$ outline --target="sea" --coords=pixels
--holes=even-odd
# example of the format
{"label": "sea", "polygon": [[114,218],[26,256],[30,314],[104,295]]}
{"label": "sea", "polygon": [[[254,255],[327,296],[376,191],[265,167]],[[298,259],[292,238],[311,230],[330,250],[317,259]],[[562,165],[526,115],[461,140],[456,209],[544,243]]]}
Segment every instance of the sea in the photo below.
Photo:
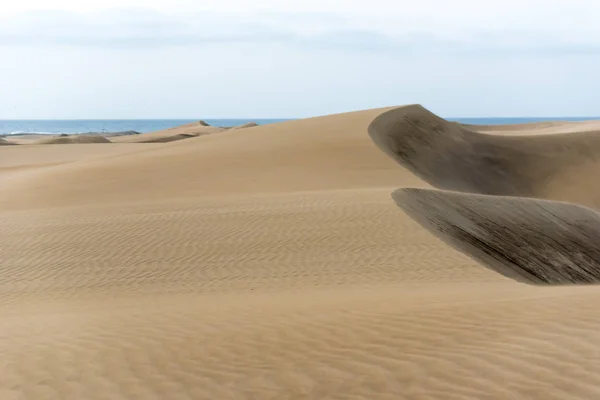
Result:
{"label": "sea", "polygon": [[[142,133],[160,130],[197,121],[197,119],[109,119],[49,120],[0,120],[0,135],[29,133],[30,134],[66,134],[96,132],[112,132],[135,131]],[[600,117],[541,117],[537,118],[515,117],[504,117],[500,118],[446,118],[446,120],[469,124],[495,125],[500,124],[516,124],[546,121],[579,121],[600,119]],[[287,121],[293,119],[203,119],[209,124],[215,126],[229,127],[251,122],[261,125]]]}

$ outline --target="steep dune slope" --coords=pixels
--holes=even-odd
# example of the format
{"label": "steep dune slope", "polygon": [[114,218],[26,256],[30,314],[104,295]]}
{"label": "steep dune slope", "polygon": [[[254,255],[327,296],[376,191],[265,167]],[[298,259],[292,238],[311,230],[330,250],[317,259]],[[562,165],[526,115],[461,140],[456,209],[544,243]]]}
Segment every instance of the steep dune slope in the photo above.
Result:
{"label": "steep dune slope", "polygon": [[54,136],[49,138],[45,138],[40,140],[31,144],[83,144],[112,143],[109,139],[99,135],[66,135],[64,136]]}
{"label": "steep dune slope", "polygon": [[[483,134],[467,129],[460,124],[446,121],[420,106],[412,106],[393,109],[377,117],[369,127],[369,133],[375,143],[388,155],[436,188],[482,194],[536,197],[575,202],[594,207],[600,207],[600,184],[595,180],[585,178],[600,172],[600,123],[596,122],[597,129],[559,134],[533,135],[507,136]],[[576,184],[572,184],[573,179],[579,179]]]}
{"label": "steep dune slope", "polygon": [[423,226],[446,242],[500,273],[504,275],[523,282],[537,284],[584,284],[600,282],[600,248],[596,239],[600,237],[600,214],[591,209],[568,203],[516,197],[478,195],[425,189],[401,189],[392,194],[396,203]]}

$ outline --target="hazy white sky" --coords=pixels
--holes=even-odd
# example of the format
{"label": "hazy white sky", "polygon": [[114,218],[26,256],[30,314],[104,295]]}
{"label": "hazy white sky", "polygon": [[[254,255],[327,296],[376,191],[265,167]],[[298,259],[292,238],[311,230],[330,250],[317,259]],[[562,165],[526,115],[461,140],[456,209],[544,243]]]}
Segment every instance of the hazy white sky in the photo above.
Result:
{"label": "hazy white sky", "polygon": [[391,105],[419,103],[444,116],[600,116],[600,24],[600,2],[596,0],[359,0],[312,0],[292,1],[270,0],[131,0],[45,1],[19,0],[0,7],[0,118],[220,118],[299,117]]}

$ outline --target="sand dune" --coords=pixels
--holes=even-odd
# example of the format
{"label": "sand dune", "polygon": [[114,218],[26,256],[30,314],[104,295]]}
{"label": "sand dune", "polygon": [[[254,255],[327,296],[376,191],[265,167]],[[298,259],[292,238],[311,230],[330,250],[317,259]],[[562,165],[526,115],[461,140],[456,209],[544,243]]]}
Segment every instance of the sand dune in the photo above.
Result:
{"label": "sand dune", "polygon": [[10,142],[2,138],[0,138],[0,146],[10,145],[15,144]]}
{"label": "sand dune", "polygon": [[5,146],[0,149],[0,249],[0,398],[15,399],[382,399],[588,399],[600,396],[600,358],[595,356],[600,336],[599,291],[596,286],[540,287],[518,283],[487,268],[439,240],[398,209],[389,195],[396,187],[430,187],[411,172],[400,167],[373,144],[366,128],[388,108],[341,114],[222,132],[163,144],[92,144],[65,146]]}
{"label": "sand dune", "polygon": [[395,109],[382,114],[369,126],[369,133],[375,143],[386,153],[399,163],[436,188],[481,194],[535,197],[576,202],[600,209],[600,183],[586,178],[600,170],[600,121],[595,122],[596,129],[561,134],[527,135],[527,130],[518,136],[488,135],[469,130],[459,124],[446,121],[420,106],[415,105]]}
{"label": "sand dune", "polygon": [[61,135],[42,139],[31,144],[75,144],[98,143],[111,143],[111,141],[103,136],[95,135]]}
{"label": "sand dune", "polygon": [[162,143],[180,140],[208,134],[221,132],[225,130],[225,129],[208,125],[206,122],[202,121],[192,123],[154,132],[144,133],[137,135],[120,136],[120,137],[111,138],[111,141],[117,143]]}

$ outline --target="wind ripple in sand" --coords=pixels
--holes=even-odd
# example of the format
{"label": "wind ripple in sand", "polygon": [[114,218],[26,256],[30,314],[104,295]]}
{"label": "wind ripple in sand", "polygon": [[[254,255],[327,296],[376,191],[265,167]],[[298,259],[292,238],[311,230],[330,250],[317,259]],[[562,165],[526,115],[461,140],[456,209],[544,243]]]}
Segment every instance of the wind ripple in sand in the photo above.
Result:
{"label": "wind ripple in sand", "polygon": [[533,197],[546,197],[562,200],[575,200],[593,207],[599,207],[600,186],[588,180],[590,175],[600,168],[600,131],[548,135],[507,137],[482,134],[442,119],[419,106],[408,106],[384,112],[369,125],[369,133],[374,142],[388,155],[437,188],[466,192],[462,194],[445,191],[413,189],[399,190],[393,193],[394,202],[424,227],[454,247],[501,274],[526,283],[547,284],[595,283],[600,281],[600,215],[593,210],[572,204],[537,199]]}

